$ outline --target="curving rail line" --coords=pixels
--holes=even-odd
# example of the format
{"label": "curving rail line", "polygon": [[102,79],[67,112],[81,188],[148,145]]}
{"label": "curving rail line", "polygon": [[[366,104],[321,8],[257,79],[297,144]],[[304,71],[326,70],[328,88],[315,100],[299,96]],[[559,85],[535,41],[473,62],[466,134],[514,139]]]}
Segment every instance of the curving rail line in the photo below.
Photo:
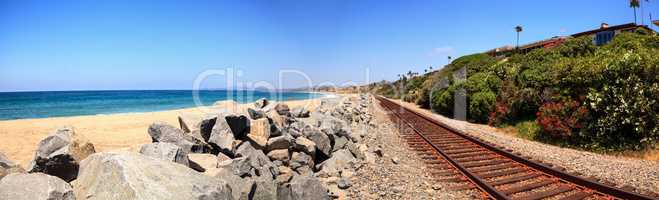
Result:
{"label": "curving rail line", "polygon": [[448,181],[460,184],[452,189],[461,190],[477,189],[484,199],[521,199],[530,200],[551,198],[556,199],[574,200],[583,199],[620,199],[649,200],[655,198],[624,190],[587,179],[566,173],[561,168],[554,168],[549,164],[535,162],[500,148],[495,145],[471,136],[417,112],[406,108],[390,100],[377,96],[381,106],[387,109],[390,117],[399,124],[402,136],[407,142],[409,147],[418,153],[430,167],[433,175],[441,181]]}

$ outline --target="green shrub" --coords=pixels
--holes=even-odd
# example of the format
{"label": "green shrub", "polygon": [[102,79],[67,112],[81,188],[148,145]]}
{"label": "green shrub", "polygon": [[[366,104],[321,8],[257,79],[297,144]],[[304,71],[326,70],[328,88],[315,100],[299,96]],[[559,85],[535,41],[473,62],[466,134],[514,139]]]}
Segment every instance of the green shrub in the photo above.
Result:
{"label": "green shrub", "polygon": [[517,136],[523,138],[527,139],[534,140],[538,138],[540,133],[541,133],[541,129],[539,125],[533,120],[526,120],[518,122],[514,126],[514,127],[517,131]]}

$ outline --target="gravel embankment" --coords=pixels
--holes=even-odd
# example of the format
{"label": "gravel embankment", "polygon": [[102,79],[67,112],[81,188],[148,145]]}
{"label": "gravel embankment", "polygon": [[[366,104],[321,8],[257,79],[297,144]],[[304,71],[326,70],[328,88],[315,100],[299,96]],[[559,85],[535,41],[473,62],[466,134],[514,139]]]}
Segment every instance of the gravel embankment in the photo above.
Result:
{"label": "gravel embankment", "polygon": [[428,110],[418,108],[414,104],[402,103],[408,107],[423,113],[462,131],[487,141],[493,143],[503,146],[523,155],[543,162],[548,163],[565,168],[568,172],[586,177],[591,177],[599,180],[605,183],[612,184],[618,187],[625,188],[631,187],[636,188],[637,192],[648,195],[655,196],[659,193],[659,162],[628,158],[604,155],[572,149],[559,147],[519,138],[505,134],[492,127],[484,125],[476,124],[455,120],[439,115],[430,113]]}
{"label": "gravel embankment", "polygon": [[451,183],[444,183],[433,180],[421,158],[412,151],[406,147],[405,141],[399,137],[398,132],[395,126],[384,113],[382,109],[374,99],[370,109],[374,116],[374,127],[355,127],[352,131],[367,131],[364,143],[369,144],[369,152],[373,152],[379,149],[382,153],[382,157],[377,157],[373,159],[367,159],[368,163],[358,170],[355,176],[360,178],[353,180],[353,186],[349,189],[348,196],[351,199],[474,199],[474,192],[466,191],[453,191],[447,189]]}

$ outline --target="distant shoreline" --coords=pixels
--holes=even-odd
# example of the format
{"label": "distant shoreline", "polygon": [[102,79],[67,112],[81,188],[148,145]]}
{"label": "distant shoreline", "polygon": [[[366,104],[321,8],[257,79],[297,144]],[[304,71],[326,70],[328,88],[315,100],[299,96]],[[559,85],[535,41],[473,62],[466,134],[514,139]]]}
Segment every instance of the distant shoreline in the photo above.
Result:
{"label": "distant shoreline", "polygon": [[[189,109],[199,107],[193,96],[194,91],[190,90],[106,90],[104,91],[57,91],[35,92],[22,92],[0,93],[0,121],[67,117],[82,116],[99,116],[117,114],[144,113],[173,110]],[[233,100],[239,103],[252,102],[257,99],[264,98],[274,101],[305,100],[326,97],[329,93],[309,91],[290,91],[279,93],[275,93],[253,90],[238,90],[231,92],[224,90],[200,90],[199,97],[202,107],[212,105],[215,101]]]}

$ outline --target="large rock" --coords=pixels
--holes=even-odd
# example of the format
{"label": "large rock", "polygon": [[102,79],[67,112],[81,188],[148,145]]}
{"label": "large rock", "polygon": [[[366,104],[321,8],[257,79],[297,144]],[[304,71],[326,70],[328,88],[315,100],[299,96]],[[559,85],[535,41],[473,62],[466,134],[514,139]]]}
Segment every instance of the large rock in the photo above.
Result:
{"label": "large rock", "polygon": [[293,146],[292,145],[294,138],[289,135],[283,135],[281,136],[273,137],[268,140],[267,142],[266,149],[268,152],[273,150],[282,149],[288,149]]}
{"label": "large rock", "polygon": [[318,151],[317,152],[321,153],[325,156],[329,156],[331,152],[332,148],[331,143],[329,138],[326,134],[315,128],[309,125],[308,125],[304,128],[303,132],[304,136],[315,143],[316,147]]}
{"label": "large rock", "polygon": [[279,115],[276,111],[272,110],[265,113],[267,119],[269,120],[271,128],[271,136],[280,136],[282,135],[286,125],[287,124],[287,120],[285,116]]}
{"label": "large rock", "polygon": [[310,176],[296,176],[289,184],[282,187],[281,186],[279,190],[282,195],[279,195],[280,199],[305,200],[313,199],[314,200],[329,200],[328,190],[317,178]]}
{"label": "large rock", "polygon": [[252,120],[247,137],[251,142],[253,142],[258,149],[265,149],[268,140],[270,136],[271,130],[270,124],[268,120],[269,119],[261,118],[263,119]]}
{"label": "large rock", "polygon": [[215,116],[211,115],[209,116],[205,116],[199,123],[199,125],[198,125],[201,136],[206,143],[209,139],[211,135],[212,130],[218,118],[218,116]]}
{"label": "large rock", "polygon": [[221,169],[215,177],[216,177],[226,180],[231,180],[232,185],[235,185],[236,191],[232,192],[235,199],[276,199],[276,183],[270,172],[262,171],[258,170],[254,165],[255,157],[251,156],[246,157],[241,157],[230,160],[224,161],[219,164]]}
{"label": "large rock", "polygon": [[217,120],[211,132],[210,138],[209,138],[208,142],[213,148],[220,152],[230,156],[234,156],[235,152],[238,142],[235,138],[233,133],[227,121],[225,120]]}
{"label": "large rock", "polygon": [[169,162],[151,158],[135,153],[123,152],[125,153],[101,153],[93,154],[82,162],[78,179],[74,182],[74,189],[77,199],[120,199],[124,200],[153,199],[233,199],[231,187],[223,180],[203,175],[187,167]]}
{"label": "large rock", "polygon": [[273,108],[277,111],[276,112],[281,115],[288,116],[290,113],[290,109],[287,104],[279,103]]}
{"label": "large rock", "polygon": [[269,103],[269,101],[265,98],[261,98],[254,102],[254,104],[255,108],[260,109],[266,107]]}
{"label": "large rock", "polygon": [[335,135],[342,136],[346,135],[348,131],[347,129],[349,128],[346,122],[333,116],[324,115],[319,119],[319,129],[323,132],[328,135]]}
{"label": "large rock", "polygon": [[[200,172],[205,172],[213,169],[218,168],[218,162],[220,158],[220,157],[217,156],[212,154],[208,154],[192,153],[193,154],[188,154],[189,164],[190,168]],[[221,153],[218,155],[222,155]]]}
{"label": "large rock", "polygon": [[247,109],[247,110],[250,117],[250,118],[254,120],[262,118],[266,115],[265,114],[262,110],[257,110],[250,108]]}
{"label": "large rock", "polygon": [[352,168],[356,161],[355,157],[353,156],[351,152],[345,149],[341,149],[341,150],[334,152],[331,157],[323,162],[324,163],[319,164],[320,172],[321,175],[334,176],[338,177],[343,170]]}
{"label": "large rock", "polygon": [[304,153],[300,152],[293,152],[291,158],[289,165],[291,168],[296,169],[300,168],[301,167],[307,166],[310,168],[314,167],[314,162],[313,157]]}
{"label": "large rock", "polygon": [[288,167],[284,166],[278,166],[279,174],[276,178],[276,181],[281,184],[286,183],[287,183],[296,175],[294,171]]}
{"label": "large rock", "polygon": [[347,148],[355,157],[356,158],[360,160],[365,160],[366,156],[367,151],[368,153],[368,148],[366,144],[360,144],[348,143],[348,145],[346,145]]}
{"label": "large rock", "polygon": [[283,162],[286,163],[290,158],[288,149],[277,149],[269,152],[267,155],[271,160],[278,160]]}
{"label": "large rock", "polygon": [[56,177],[41,173],[33,173],[29,174],[19,173],[12,173],[0,180],[0,199],[5,200],[75,200],[75,196],[71,186],[66,182]]}
{"label": "large rock", "polygon": [[25,171],[21,166],[13,162],[1,152],[0,153],[0,179],[1,179],[8,174],[15,173],[24,173]]}
{"label": "large rock", "polygon": [[238,157],[240,158],[236,158],[228,160],[223,161],[218,163],[218,168],[222,169],[227,172],[229,172],[234,175],[241,177],[256,176],[254,175],[256,174],[252,173],[254,168],[251,161],[252,157]]}
{"label": "large rock", "polygon": [[197,124],[200,122],[200,118],[198,116],[192,115],[180,115],[179,117],[178,115],[178,120],[181,130],[182,130],[186,133],[189,133],[196,129]]}
{"label": "large rock", "polygon": [[271,178],[270,178],[262,176],[258,177],[252,178],[253,179],[256,186],[254,190],[253,196],[252,200],[272,200],[277,199],[277,184],[275,180]]}
{"label": "large rock", "polygon": [[246,116],[242,115],[240,115],[230,114],[225,117],[225,119],[234,135],[234,138],[239,139],[243,139],[249,131],[250,127],[250,121]]}
{"label": "large rock", "polygon": [[182,130],[172,126],[164,122],[155,122],[148,127],[148,132],[151,137],[153,142],[165,142],[174,144],[182,148],[185,152],[203,153],[209,151],[208,145],[200,139],[184,133]]}
{"label": "large rock", "polygon": [[295,139],[294,144],[294,149],[305,153],[311,155],[315,155],[316,149],[316,144],[312,141],[304,137],[299,137]]}
{"label": "large rock", "polygon": [[6,156],[4,153],[0,152],[0,168],[9,168],[15,166],[17,165],[7,157]]}
{"label": "large rock", "polygon": [[183,165],[188,166],[189,164],[188,154],[180,147],[170,143],[162,142],[157,142],[155,143],[145,144],[141,146],[140,153],[149,157],[172,162],[178,163]]}
{"label": "large rock", "polygon": [[338,151],[338,150],[346,148],[346,145],[347,147],[348,143],[352,143],[347,137],[341,136],[337,136],[335,135],[331,138],[333,138],[334,144],[332,148],[332,152]]}
{"label": "large rock", "polygon": [[233,199],[237,199],[244,200],[250,199],[253,195],[256,189],[255,181],[247,176],[239,176],[242,174],[249,175],[250,165],[246,158],[235,158],[237,159],[224,161],[223,164],[221,162],[220,170],[213,176],[219,179],[224,180],[231,184],[232,191],[232,195]]}
{"label": "large rock", "polygon": [[298,108],[294,108],[291,112],[291,116],[299,118],[305,118],[310,117],[310,111],[307,109],[303,107],[296,107]]}
{"label": "large rock", "polygon": [[63,127],[39,142],[38,147],[34,158],[31,162],[28,168],[28,172],[40,172],[59,177],[65,181],[69,182],[75,179],[78,173],[79,163],[88,156],[95,152],[95,148],[84,136],[75,133],[74,129],[71,127]]}
{"label": "large rock", "polygon": [[255,148],[248,142],[244,142],[236,149],[236,157],[248,157],[248,160],[253,168],[255,169],[252,175],[255,176],[266,176],[272,178],[277,175],[276,168],[274,164],[270,160],[262,151]]}

